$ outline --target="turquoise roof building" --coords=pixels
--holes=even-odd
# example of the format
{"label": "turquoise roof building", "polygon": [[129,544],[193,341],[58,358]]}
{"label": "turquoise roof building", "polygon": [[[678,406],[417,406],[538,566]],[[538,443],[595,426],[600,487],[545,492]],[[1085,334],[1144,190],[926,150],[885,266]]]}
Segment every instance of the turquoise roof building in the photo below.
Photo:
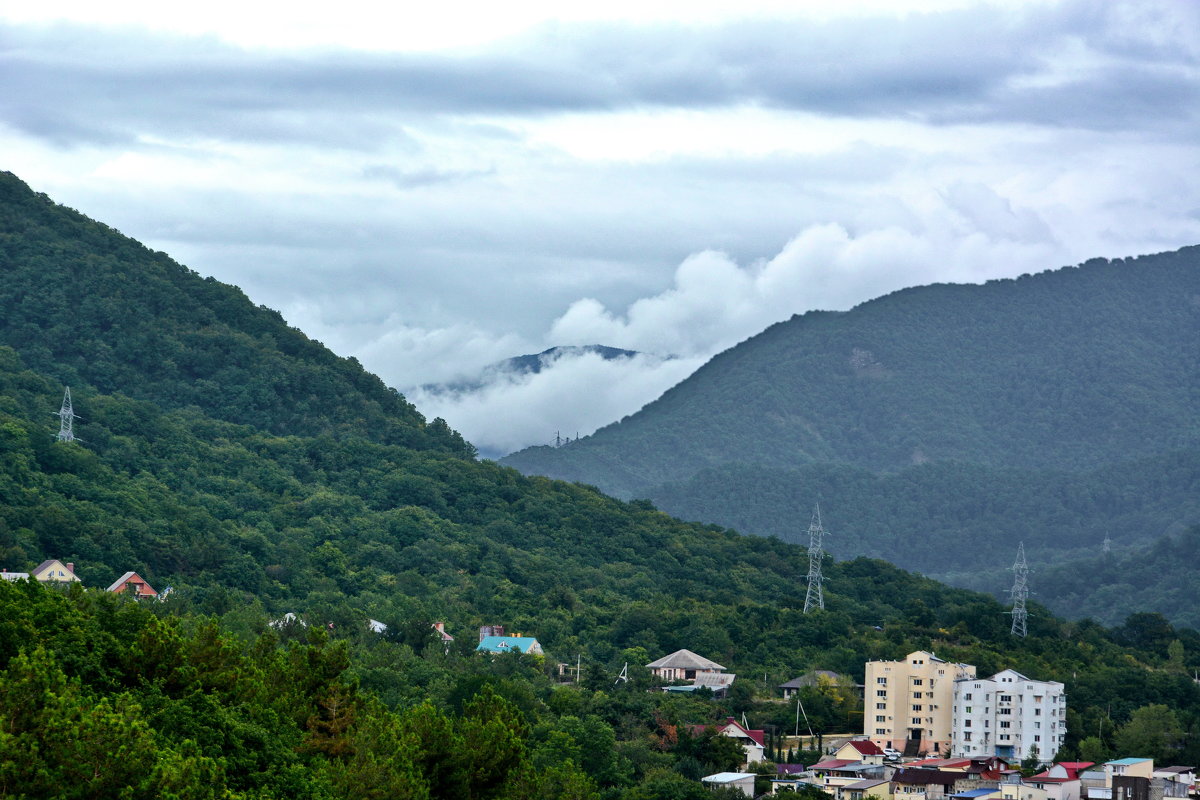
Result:
{"label": "turquoise roof building", "polygon": [[505,636],[487,636],[482,639],[477,647],[477,652],[501,653],[516,652],[526,654],[541,655],[545,653],[535,637]]}

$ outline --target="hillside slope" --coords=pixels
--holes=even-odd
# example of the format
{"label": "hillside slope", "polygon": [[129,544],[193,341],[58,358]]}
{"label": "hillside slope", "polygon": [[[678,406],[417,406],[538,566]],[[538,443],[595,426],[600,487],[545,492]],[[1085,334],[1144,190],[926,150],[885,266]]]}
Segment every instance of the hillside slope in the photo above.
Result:
{"label": "hillside slope", "polygon": [[0,172],[0,313],[0,341],[17,350],[30,367],[69,385],[88,384],[103,393],[119,392],[167,408],[199,407],[210,416],[280,434],[351,434],[417,448],[471,454],[471,448],[441,420],[429,425],[405,399],[350,358],[341,358],[286,323],[278,312],[252,304],[239,289],[201,276],[142,244],[35,193],[13,174]]}
{"label": "hillside slope", "polygon": [[1197,445],[1200,433],[1200,246],[1126,261],[1093,260],[1081,266],[977,286],[938,285],[900,291],[843,313],[813,312],[776,325],[719,356],[638,413],[565,448],[530,448],[502,460],[524,472],[591,483],[620,496],[644,496],[655,486],[686,480],[705,467],[742,463],[782,469],[823,462],[848,464],[872,470],[896,470],[922,462],[952,460],[999,467],[1082,469]]}

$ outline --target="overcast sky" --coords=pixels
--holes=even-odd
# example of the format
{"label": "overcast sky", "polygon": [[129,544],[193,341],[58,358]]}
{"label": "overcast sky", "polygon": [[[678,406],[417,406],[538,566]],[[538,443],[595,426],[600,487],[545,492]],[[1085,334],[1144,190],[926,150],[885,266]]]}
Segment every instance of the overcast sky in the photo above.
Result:
{"label": "overcast sky", "polygon": [[[1200,241],[1200,2],[837,2],[606,2],[603,8],[567,11],[560,2],[464,5],[420,12],[358,0],[320,5],[218,1],[179,10],[160,2],[65,2],[0,6],[0,163],[33,187],[248,293],[341,354],[351,355],[492,454],[596,427],[633,412],[718,352],[789,316],[814,308],[841,309],[898,288],[937,281],[975,282],[1107,257],[1156,252]],[[487,363],[553,346],[594,343],[644,351],[646,358],[607,363],[594,356],[565,359],[534,377],[494,380],[467,396],[437,395],[414,387],[471,376]]]}

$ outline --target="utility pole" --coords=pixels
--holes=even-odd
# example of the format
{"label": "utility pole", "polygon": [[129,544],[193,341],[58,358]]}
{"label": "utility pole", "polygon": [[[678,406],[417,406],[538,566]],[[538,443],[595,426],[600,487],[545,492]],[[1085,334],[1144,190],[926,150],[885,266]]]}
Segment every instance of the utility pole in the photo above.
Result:
{"label": "utility pole", "polygon": [[73,420],[79,417],[73,413],[73,407],[71,395],[69,387],[66,387],[60,411],[56,413],[60,420],[60,429],[56,437],[56,441],[71,442],[76,441],[73,431]]}
{"label": "utility pole", "polygon": [[1022,541],[1019,545],[1017,558],[1012,568],[1014,575],[1014,584],[1010,591],[1013,604],[1011,634],[1022,637],[1027,637],[1027,615],[1026,602],[1028,595],[1027,577],[1029,572]]}
{"label": "utility pole", "polygon": [[807,614],[815,608],[824,610],[822,565],[823,561],[823,537],[825,533],[821,521],[819,503],[817,503],[809,528],[809,547],[808,551],[809,561],[808,584],[803,613]]}

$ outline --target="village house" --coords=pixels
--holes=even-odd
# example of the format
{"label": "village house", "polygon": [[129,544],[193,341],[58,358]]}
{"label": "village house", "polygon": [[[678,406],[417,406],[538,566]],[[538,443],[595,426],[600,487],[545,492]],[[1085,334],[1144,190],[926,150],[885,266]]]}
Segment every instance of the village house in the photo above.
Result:
{"label": "village house", "polygon": [[1195,793],[1196,768],[1188,766],[1169,766],[1154,769],[1152,774],[1154,785],[1162,787],[1164,797],[1183,798]]}
{"label": "village house", "polygon": [[646,665],[653,675],[665,681],[673,681],[678,680],[695,682],[698,676],[706,674],[719,674],[724,673],[725,667],[686,649],[682,649]]}
{"label": "village house", "polygon": [[30,573],[32,577],[40,582],[68,583],[81,581],[74,573],[74,563],[64,563],[56,559],[51,559],[42,562]]}
{"label": "village house", "polygon": [[23,572],[10,572],[5,569],[0,568],[0,579],[10,581],[16,581],[28,579],[30,577],[29,573]]}
{"label": "village house", "polygon": [[956,793],[978,788],[976,779],[966,772],[960,772],[918,767],[898,769],[891,777],[893,797],[897,800],[930,800],[947,797]]}
{"label": "village house", "polygon": [[513,652],[539,656],[544,655],[543,649],[535,637],[525,637],[517,635],[515,636],[486,636],[477,646],[476,651],[496,654]]}
{"label": "village house", "polygon": [[859,761],[867,764],[880,765],[884,764],[885,756],[882,749],[869,739],[851,739],[842,744],[833,754],[836,759],[843,759]]}
{"label": "village house", "polygon": [[867,780],[884,780],[892,770],[881,763],[877,764],[869,764],[858,761],[850,761],[846,759],[827,759],[812,766],[806,774],[808,778],[806,782],[815,785],[840,800],[849,787]]}
{"label": "village house", "polygon": [[1081,792],[1081,773],[1093,766],[1093,762],[1062,762],[1051,766],[1042,772],[1027,778],[1024,782],[1045,793],[1047,800],[1080,800]]}
{"label": "village house", "polygon": [[838,790],[838,800],[891,800],[891,785],[890,780],[875,778],[862,780],[845,785]]}
{"label": "village house", "polygon": [[739,790],[748,797],[752,798],[755,796],[754,781],[756,777],[755,773],[723,772],[701,778],[701,782],[710,788],[725,787],[734,788]]}
{"label": "village house", "polygon": [[158,597],[158,593],[142,578],[135,572],[131,571],[125,573],[105,590],[114,593],[129,593],[136,599],[154,599]]}
{"label": "village house", "polygon": [[701,735],[709,730],[715,729],[716,734],[736,739],[742,745],[745,756],[744,765],[763,761],[765,757],[765,731],[758,729],[747,729],[737,722],[732,717],[728,717],[724,723],[691,726],[690,730],[693,735]]}
{"label": "village house", "polygon": [[856,684],[850,679],[832,671],[826,670],[813,670],[799,677],[779,685],[777,688],[781,690],[784,699],[789,699],[795,696],[801,688],[809,687],[816,688],[824,683],[835,684],[845,684],[854,687],[860,695],[863,688],[862,684]]}

